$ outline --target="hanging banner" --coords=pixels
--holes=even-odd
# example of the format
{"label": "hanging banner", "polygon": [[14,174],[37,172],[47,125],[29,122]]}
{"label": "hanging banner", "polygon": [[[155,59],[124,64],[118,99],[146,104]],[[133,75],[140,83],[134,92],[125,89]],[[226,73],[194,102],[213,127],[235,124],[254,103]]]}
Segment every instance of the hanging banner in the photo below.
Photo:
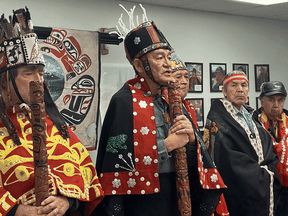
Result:
{"label": "hanging banner", "polygon": [[98,32],[63,29],[52,29],[50,36],[40,45],[46,64],[44,74],[44,79],[49,85],[51,96],[65,120],[67,124],[78,137],[86,148],[89,150],[95,149],[97,141],[97,130],[99,111],[99,79],[100,75],[99,52],[99,37]]}

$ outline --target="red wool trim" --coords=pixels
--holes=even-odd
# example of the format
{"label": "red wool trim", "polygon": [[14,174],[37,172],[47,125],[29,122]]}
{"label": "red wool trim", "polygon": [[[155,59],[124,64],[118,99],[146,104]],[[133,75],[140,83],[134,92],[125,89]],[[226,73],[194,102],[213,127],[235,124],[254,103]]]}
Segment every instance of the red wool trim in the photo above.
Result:
{"label": "red wool trim", "polygon": [[[216,168],[204,168],[203,165],[201,151],[200,145],[198,140],[197,143],[197,152],[198,168],[200,183],[203,189],[215,189],[226,188],[226,186],[223,181],[221,176]],[[196,127],[198,128],[195,111],[194,112],[194,107],[187,101],[182,101],[184,105],[189,113]]]}
{"label": "red wool trim", "polygon": [[6,215],[12,208],[16,203],[18,201],[7,191],[1,190],[0,192],[0,196],[2,197],[1,201],[0,212],[1,215]]}
{"label": "red wool trim", "polygon": [[[105,195],[134,194],[148,194],[161,192],[160,191],[158,168],[158,157],[156,133],[156,127],[154,111],[153,96],[144,97],[143,93],[149,93],[142,89],[149,90],[147,85],[143,78],[138,77],[128,82],[131,90],[133,103],[133,133],[135,165],[135,170],[128,172],[119,172],[105,173],[101,174],[101,182],[108,182],[105,186]],[[129,160],[128,164],[132,163]]]}
{"label": "red wool trim", "polygon": [[228,216],[229,214],[225,200],[224,196],[225,195],[221,194],[220,199],[217,205],[215,210],[216,214],[217,215],[224,216]]}
{"label": "red wool trim", "polygon": [[[76,198],[80,200],[90,202],[90,206],[96,206],[104,196],[95,168],[89,155],[85,148],[80,142],[76,135],[68,128],[70,138],[63,139],[51,119],[46,116],[46,135],[47,143],[48,163],[49,193],[51,195],[61,194],[67,197]],[[35,203],[34,176],[33,149],[32,129],[29,121],[27,121],[23,112],[18,112],[14,114],[8,111],[8,115],[17,129],[18,135],[21,141],[22,145],[18,146],[14,145],[7,130],[0,120],[0,144],[1,154],[6,155],[0,162],[5,165],[5,169],[1,171],[1,179],[3,184],[0,188],[0,196],[2,200],[2,207],[0,207],[0,215],[5,215],[15,203],[27,205],[32,205]],[[15,175],[17,170],[24,170],[26,178],[22,179]],[[84,176],[80,171],[85,169],[88,174]],[[64,168],[67,163],[68,169]]]}
{"label": "red wool trim", "polygon": [[197,153],[198,165],[198,169],[200,181],[200,183],[203,189],[215,189],[226,188],[226,186],[223,181],[221,176],[216,168],[204,168],[203,165],[201,152],[200,145],[198,142],[197,147]]}
{"label": "red wool trim", "polygon": [[194,107],[190,104],[190,102],[183,100],[182,101],[182,102],[190,115],[191,118],[193,122],[197,129],[198,129],[197,118],[196,120],[196,115]]}
{"label": "red wool trim", "polygon": [[[288,149],[288,142],[287,138],[288,132],[288,118],[283,111],[279,117],[280,120],[278,122],[279,126],[278,127],[278,139],[281,140],[277,143],[273,137],[274,136],[271,136],[273,143],[273,149],[274,153],[278,156],[279,160],[279,161],[276,167],[277,170],[280,178],[281,184],[286,187],[288,187],[288,157],[287,153]],[[269,125],[270,123],[267,116],[262,112],[259,116],[259,120],[264,128],[268,131]]]}

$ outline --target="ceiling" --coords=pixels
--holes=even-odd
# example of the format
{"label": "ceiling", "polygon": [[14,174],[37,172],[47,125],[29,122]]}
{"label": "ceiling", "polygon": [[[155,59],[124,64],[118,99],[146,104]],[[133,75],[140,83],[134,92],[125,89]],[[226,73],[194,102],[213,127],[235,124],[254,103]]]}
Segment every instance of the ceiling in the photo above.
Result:
{"label": "ceiling", "polygon": [[272,5],[262,5],[236,1],[232,0],[173,0],[117,0],[122,1],[153,5],[170,7],[177,8],[192,10],[211,12],[226,14],[242,16],[264,18],[284,21],[288,21],[288,12],[287,14],[288,7],[288,3],[283,3]]}

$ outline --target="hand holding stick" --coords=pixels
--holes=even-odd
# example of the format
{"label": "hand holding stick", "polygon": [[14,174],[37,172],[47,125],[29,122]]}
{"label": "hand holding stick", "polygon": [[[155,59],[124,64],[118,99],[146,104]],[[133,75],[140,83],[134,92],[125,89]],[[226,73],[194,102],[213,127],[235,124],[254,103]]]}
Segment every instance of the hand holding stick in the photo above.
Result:
{"label": "hand holding stick", "polygon": [[[190,191],[188,171],[188,167],[186,150],[185,146],[174,150],[174,166],[176,170],[176,185],[178,201],[178,206],[181,216],[192,216],[192,211]],[[182,115],[182,103],[179,83],[175,81],[172,81],[168,83],[169,110],[171,126],[174,124],[174,120],[177,116]]]}
{"label": "hand holding stick", "polygon": [[32,127],[33,147],[34,169],[35,186],[36,206],[40,206],[42,201],[49,196],[48,192],[49,188],[48,179],[48,160],[46,144],[46,132],[45,113],[44,92],[43,81],[31,81],[30,84],[30,91],[31,113],[31,123]]}

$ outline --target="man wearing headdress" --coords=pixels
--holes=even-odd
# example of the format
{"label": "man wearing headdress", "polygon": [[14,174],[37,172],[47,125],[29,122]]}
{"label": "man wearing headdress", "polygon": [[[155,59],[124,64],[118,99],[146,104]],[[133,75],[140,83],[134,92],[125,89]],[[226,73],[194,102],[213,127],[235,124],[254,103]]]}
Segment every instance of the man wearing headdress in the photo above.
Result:
{"label": "man wearing headdress", "polygon": [[[179,215],[177,201],[175,174],[173,159],[173,150],[183,146],[187,146],[187,157],[195,165],[197,161],[196,146],[196,140],[193,128],[187,119],[176,119],[184,133],[178,134],[169,132],[170,123],[169,118],[169,107],[167,101],[167,96],[161,95],[161,91],[172,78],[170,45],[153,21],[147,20],[130,31],[125,38],[124,43],[127,58],[135,69],[136,78],[127,81],[124,85],[111,99],[103,124],[99,145],[96,166],[102,186],[106,196],[102,203],[103,215],[121,215],[130,216],[155,215],[175,216]],[[203,208],[203,212],[210,211],[210,206]],[[221,184],[221,179],[216,180],[215,184]],[[202,210],[194,208],[196,212]]]}
{"label": "man wearing headdress", "polygon": [[261,92],[259,97],[261,102],[261,107],[257,110],[253,112],[253,119],[258,122],[268,131],[271,136],[273,143],[273,149],[275,154],[277,154],[279,161],[276,167],[281,181],[281,192],[279,201],[277,205],[276,212],[276,216],[284,216],[288,214],[288,163],[287,165],[288,155],[287,153],[288,141],[287,137],[288,133],[288,111],[283,108],[287,94],[287,92],[282,82],[278,81],[273,81],[269,82],[264,82],[260,87]]}
{"label": "man wearing headdress", "polygon": [[[197,137],[197,142],[196,146],[197,150],[197,162],[194,166],[194,170],[191,166],[189,172],[190,187],[192,200],[192,208],[199,208],[200,203],[199,200],[206,200],[209,196],[210,202],[214,199],[218,201],[217,208],[210,208],[210,214],[214,213],[216,215],[229,215],[223,194],[225,186],[224,184],[213,184],[212,185],[210,181],[214,178],[223,181],[213,162],[202,139],[202,136],[198,128],[197,120],[195,111],[194,107],[184,98],[187,96],[189,83],[189,76],[188,71],[186,66],[180,57],[176,52],[172,52],[171,58],[172,68],[172,74],[175,79],[180,85],[180,92],[183,106],[182,111],[184,115],[180,118],[184,119],[188,118],[189,122],[186,121],[194,130]],[[171,132],[174,132],[178,125],[174,124],[170,129]],[[221,195],[219,199],[220,193]],[[207,205],[207,199],[206,202]]]}
{"label": "man wearing headdress", "polygon": [[256,122],[252,121],[252,116],[244,106],[248,92],[248,78],[242,71],[234,71],[227,74],[224,79],[222,91],[224,98],[215,100],[212,104],[209,112],[207,118],[203,139],[209,150],[219,172],[227,188],[224,193],[229,213],[233,216],[252,215],[262,216],[273,215],[275,210],[275,202],[277,201],[280,187],[279,177],[276,168],[278,160],[277,156],[273,152],[273,145],[270,135]]}
{"label": "man wearing headdress", "polygon": [[[28,9],[15,10],[13,20],[8,21],[2,16],[0,22],[0,82],[0,172],[1,176],[0,193],[1,200],[0,215],[64,215],[68,215],[77,210],[79,215],[90,215],[93,210],[103,197],[103,192],[94,167],[88,152],[76,136],[66,124],[52,100],[43,78],[45,62],[38,46],[37,36],[33,31],[33,27]],[[31,102],[30,88],[29,83],[38,82],[44,89],[44,98],[46,109],[46,114],[41,120],[45,125],[36,124],[35,129],[31,120],[33,116]],[[44,174],[47,173],[48,179],[41,187],[47,185],[47,196],[39,206],[35,206],[36,201],[35,194],[35,179],[42,176],[35,176],[34,162],[40,161],[47,162],[48,169],[43,166]],[[45,136],[47,149],[46,158],[33,158],[38,150],[33,148],[35,142],[39,141],[42,137],[34,137],[35,130],[43,131],[43,127]],[[43,92],[36,92],[35,96],[41,96]]]}

